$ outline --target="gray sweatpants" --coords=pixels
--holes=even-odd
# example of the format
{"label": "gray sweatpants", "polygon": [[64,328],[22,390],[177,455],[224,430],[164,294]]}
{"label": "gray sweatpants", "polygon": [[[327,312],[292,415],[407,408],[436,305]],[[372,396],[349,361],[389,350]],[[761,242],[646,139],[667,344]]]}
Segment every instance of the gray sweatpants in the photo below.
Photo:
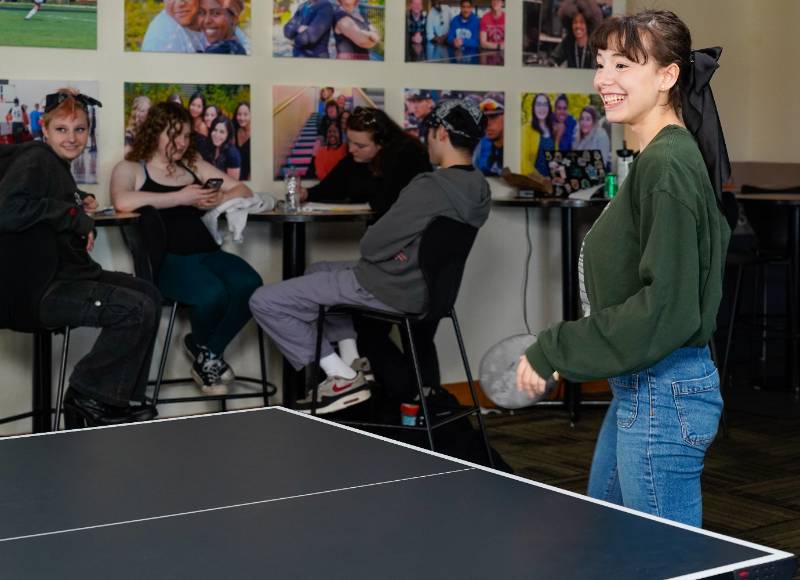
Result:
{"label": "gray sweatpants", "polygon": [[[310,265],[303,276],[263,286],[251,296],[249,303],[254,318],[295,369],[299,370],[314,361],[316,342],[316,325],[320,305],[328,306],[348,304],[395,312],[399,311],[380,301],[358,283],[353,270],[357,262],[345,261],[341,262],[320,262]],[[357,338],[349,315],[333,314],[326,317],[321,352],[322,358],[334,352],[332,343],[348,338]]]}

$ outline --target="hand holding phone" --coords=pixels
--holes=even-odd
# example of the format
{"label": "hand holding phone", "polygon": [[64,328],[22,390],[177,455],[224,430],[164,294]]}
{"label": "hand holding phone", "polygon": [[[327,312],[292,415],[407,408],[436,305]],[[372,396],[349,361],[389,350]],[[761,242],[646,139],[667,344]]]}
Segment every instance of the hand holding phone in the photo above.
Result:
{"label": "hand holding phone", "polygon": [[219,190],[223,183],[223,178],[211,178],[206,181],[204,185],[204,189]]}

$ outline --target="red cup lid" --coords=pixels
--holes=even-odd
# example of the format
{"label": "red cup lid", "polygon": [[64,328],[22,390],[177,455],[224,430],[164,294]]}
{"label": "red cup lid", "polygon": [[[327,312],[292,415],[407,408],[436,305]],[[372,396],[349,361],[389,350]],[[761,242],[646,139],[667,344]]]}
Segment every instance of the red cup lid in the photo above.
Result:
{"label": "red cup lid", "polygon": [[416,415],[419,410],[419,405],[417,404],[402,403],[400,407],[401,413],[405,415]]}

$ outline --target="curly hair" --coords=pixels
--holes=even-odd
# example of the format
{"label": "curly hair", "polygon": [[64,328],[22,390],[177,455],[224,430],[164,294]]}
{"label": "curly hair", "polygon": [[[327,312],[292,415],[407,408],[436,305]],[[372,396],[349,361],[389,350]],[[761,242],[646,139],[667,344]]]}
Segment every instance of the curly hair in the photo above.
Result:
{"label": "curly hair", "polygon": [[[161,134],[166,130],[169,137],[166,153],[171,167],[177,163],[172,160],[172,154],[178,149],[175,140],[185,125],[192,128],[192,120],[188,111],[183,107],[171,102],[161,102],[151,108],[146,119],[135,137],[132,149],[126,156],[126,160],[135,162],[148,161],[154,156],[158,149]],[[193,135],[189,144],[181,160],[193,169],[198,155]]]}

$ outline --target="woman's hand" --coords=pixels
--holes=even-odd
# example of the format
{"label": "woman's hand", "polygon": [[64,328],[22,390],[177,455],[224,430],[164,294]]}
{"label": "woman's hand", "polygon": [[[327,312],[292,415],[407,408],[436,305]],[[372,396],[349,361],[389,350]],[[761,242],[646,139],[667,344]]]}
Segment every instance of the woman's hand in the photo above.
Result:
{"label": "woman's hand", "polygon": [[221,189],[209,190],[206,189],[206,195],[202,198],[199,201],[196,205],[199,209],[206,210],[211,209],[221,204],[223,200],[224,194]]}
{"label": "woman's hand", "polygon": [[308,198],[309,192],[308,194],[308,189],[304,187],[301,185],[298,189],[297,193],[299,202],[305,202]]}
{"label": "woman's hand", "polygon": [[201,203],[206,202],[213,196],[215,196],[219,193],[218,190],[212,190],[204,188],[202,185],[195,184],[191,184],[176,192],[179,201],[178,205],[192,206],[199,207]]}
{"label": "woman's hand", "polygon": [[86,247],[86,251],[90,253],[93,249],[95,240],[94,233],[92,230],[86,237],[87,242]]}
{"label": "woman's hand", "polygon": [[83,207],[84,211],[89,212],[94,211],[98,208],[98,204],[96,199],[94,195],[88,193],[83,199]]}
{"label": "woman's hand", "polygon": [[546,380],[540,376],[530,364],[526,356],[522,355],[519,360],[516,375],[516,382],[518,391],[526,393],[532,398],[541,396],[544,392],[546,387]]}

